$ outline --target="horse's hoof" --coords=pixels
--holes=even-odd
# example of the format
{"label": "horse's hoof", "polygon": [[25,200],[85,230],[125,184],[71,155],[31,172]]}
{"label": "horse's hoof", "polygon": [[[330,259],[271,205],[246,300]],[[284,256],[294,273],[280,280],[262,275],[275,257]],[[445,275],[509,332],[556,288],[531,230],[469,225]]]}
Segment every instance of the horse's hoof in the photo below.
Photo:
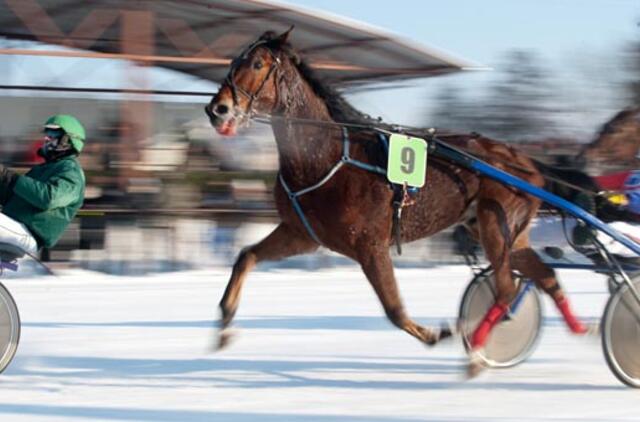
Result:
{"label": "horse's hoof", "polygon": [[601,331],[600,324],[596,322],[597,323],[592,323],[586,324],[585,323],[583,332],[577,333],[576,334],[588,337],[600,336],[601,335]]}
{"label": "horse's hoof", "polygon": [[591,323],[585,324],[581,323],[568,327],[571,333],[580,336],[590,337],[591,336],[600,336],[601,332],[600,331],[600,324],[596,322],[597,323]]}
{"label": "horse's hoof", "polygon": [[466,379],[471,379],[477,377],[486,367],[484,360],[482,356],[482,349],[472,350],[469,354],[469,361],[467,365],[466,372]]}
{"label": "horse's hoof", "polygon": [[451,327],[443,327],[440,331],[438,341],[440,341],[444,340],[453,336],[453,331],[449,328]]}
{"label": "horse's hoof", "polygon": [[466,369],[466,380],[470,380],[478,376],[485,368],[483,364],[482,363],[474,362],[469,362]]}
{"label": "horse's hoof", "polygon": [[452,337],[457,334],[460,331],[458,327],[458,324],[454,324],[450,322],[443,322],[440,328],[438,341],[447,339]]}
{"label": "horse's hoof", "polygon": [[436,345],[439,341],[439,336],[434,334],[431,338],[425,341],[425,344],[430,347],[432,347]]}
{"label": "horse's hoof", "polygon": [[223,349],[229,345],[232,341],[234,336],[234,334],[229,328],[221,330],[218,336],[218,342],[215,348],[217,352]]}
{"label": "horse's hoof", "polygon": [[439,329],[433,331],[432,335],[429,338],[425,343],[429,346],[434,346],[441,341],[450,338],[455,335],[458,331],[455,326],[449,323],[443,323]]}

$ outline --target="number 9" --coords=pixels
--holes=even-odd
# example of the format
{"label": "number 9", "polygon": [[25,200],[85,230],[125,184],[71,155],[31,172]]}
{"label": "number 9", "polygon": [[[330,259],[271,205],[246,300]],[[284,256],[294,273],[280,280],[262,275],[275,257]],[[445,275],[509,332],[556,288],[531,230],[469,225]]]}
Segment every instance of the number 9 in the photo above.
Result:
{"label": "number 9", "polygon": [[401,151],[401,163],[402,161],[401,171],[406,174],[413,174],[415,167],[415,152],[412,148],[404,147]]}

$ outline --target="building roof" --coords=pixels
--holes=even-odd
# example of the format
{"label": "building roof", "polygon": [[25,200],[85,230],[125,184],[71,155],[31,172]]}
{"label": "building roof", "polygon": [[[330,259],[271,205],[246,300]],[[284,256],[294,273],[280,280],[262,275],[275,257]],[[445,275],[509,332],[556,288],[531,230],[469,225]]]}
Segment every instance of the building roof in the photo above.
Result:
{"label": "building roof", "polygon": [[6,0],[0,3],[0,36],[13,40],[30,40],[70,47],[70,50],[1,49],[0,53],[53,56],[124,58],[185,72],[212,81],[221,82],[226,74],[230,60],[266,30],[284,31],[294,24],[295,28],[290,39],[293,45],[324,79],[339,85],[406,79],[444,74],[479,66],[424,46],[416,44],[384,31],[355,21],[282,3],[263,0],[105,0],[96,1],[76,0]]}

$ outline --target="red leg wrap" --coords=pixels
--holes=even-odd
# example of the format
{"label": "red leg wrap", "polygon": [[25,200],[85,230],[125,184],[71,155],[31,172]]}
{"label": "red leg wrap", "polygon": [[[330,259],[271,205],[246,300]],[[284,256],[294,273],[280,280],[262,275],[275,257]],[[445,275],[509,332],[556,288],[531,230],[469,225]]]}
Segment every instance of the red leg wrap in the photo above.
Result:
{"label": "red leg wrap", "polygon": [[508,310],[508,306],[501,304],[495,303],[489,310],[474,332],[472,336],[470,344],[473,349],[480,348],[484,346],[487,340],[489,334],[493,328],[502,318]]}
{"label": "red leg wrap", "polygon": [[576,334],[585,334],[588,330],[586,326],[581,322],[578,319],[574,314],[570,307],[568,299],[565,297],[557,301],[556,304],[571,331]]}

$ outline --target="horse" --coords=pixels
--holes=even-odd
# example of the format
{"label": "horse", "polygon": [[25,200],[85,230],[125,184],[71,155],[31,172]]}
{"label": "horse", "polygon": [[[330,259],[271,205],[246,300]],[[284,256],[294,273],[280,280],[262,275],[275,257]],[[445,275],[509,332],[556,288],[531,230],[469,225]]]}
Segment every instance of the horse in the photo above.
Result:
{"label": "horse", "polygon": [[577,157],[577,161],[582,161],[593,170],[619,171],[638,168],[640,153],[640,107],[631,107],[620,111],[602,126],[595,139],[584,147]]}
{"label": "horse", "polygon": [[547,177],[545,189],[586,209],[603,221],[609,223],[617,221],[640,223],[640,216],[626,207],[617,205],[609,200],[609,192],[603,191],[594,178],[587,173],[604,173],[637,169],[640,162],[640,107],[630,107],[620,111],[601,126],[594,139],[583,147],[578,155],[572,162],[572,167],[556,168],[536,161],[536,165]]}
{"label": "horse", "polygon": [[[554,300],[572,332],[583,334],[587,329],[574,314],[553,270],[546,265],[531,247],[529,241],[530,223],[540,205],[539,200],[446,160],[428,156],[426,186],[415,194],[412,205],[403,207],[399,238],[393,236],[393,190],[384,175],[370,169],[384,167],[387,156],[380,128],[393,128],[356,110],[333,88],[318,78],[289,42],[290,30],[282,34],[267,31],[232,61],[228,75],[205,109],[212,126],[220,134],[231,137],[255,116],[268,116],[276,140],[279,157],[279,173],[274,192],[280,223],[266,238],[240,252],[219,305],[221,315],[218,347],[225,347],[229,340],[229,328],[238,308],[242,288],[248,274],[259,262],[282,259],[300,254],[310,253],[323,246],[354,260],[359,264],[380,302],[389,321],[426,345],[432,346],[453,333],[451,328],[419,326],[406,312],[395,277],[390,248],[397,242],[405,243],[429,236],[460,222],[466,223],[475,238],[480,242],[495,273],[497,300],[472,334],[468,372],[471,377],[482,369],[479,356],[492,328],[501,321],[518,291],[511,274],[514,269],[532,280]],[[544,178],[530,159],[507,145],[476,134],[450,134],[439,136],[448,143],[483,157],[491,164],[515,175],[536,186],[543,186]],[[346,155],[370,167],[337,165]]]}

